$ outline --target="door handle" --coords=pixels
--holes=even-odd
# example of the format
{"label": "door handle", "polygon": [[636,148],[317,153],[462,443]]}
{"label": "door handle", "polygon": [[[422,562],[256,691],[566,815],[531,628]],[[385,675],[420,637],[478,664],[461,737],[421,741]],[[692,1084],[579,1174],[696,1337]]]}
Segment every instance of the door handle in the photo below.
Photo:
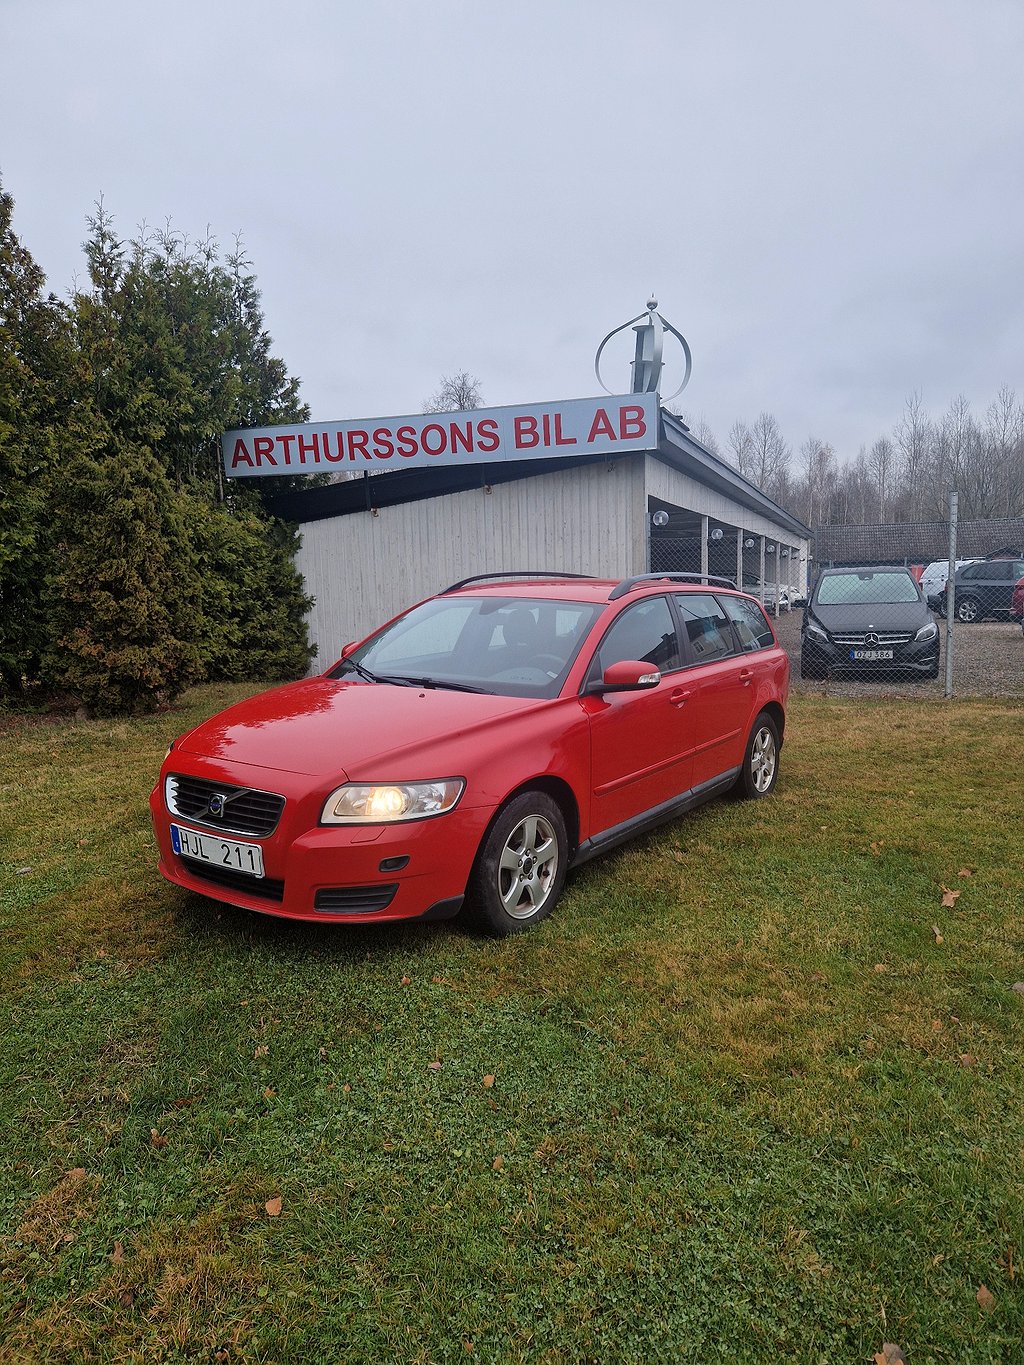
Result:
{"label": "door handle", "polygon": [[693,694],[691,689],[675,689],[670,693],[669,698],[670,704],[676,707],[682,707]]}
{"label": "door handle", "polygon": [[739,674],[739,679],[742,684],[747,685],[750,683],[753,677],[753,672],[749,669],[742,669]]}

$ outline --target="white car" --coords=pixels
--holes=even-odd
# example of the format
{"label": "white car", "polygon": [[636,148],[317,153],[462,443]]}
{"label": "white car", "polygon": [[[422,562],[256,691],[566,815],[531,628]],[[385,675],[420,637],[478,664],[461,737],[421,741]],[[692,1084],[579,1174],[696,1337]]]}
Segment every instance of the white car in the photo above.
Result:
{"label": "white car", "polygon": [[792,611],[798,594],[797,589],[785,586],[780,587],[778,595],[778,606],[776,610],[776,588],[774,584],[765,584],[762,595],[758,590],[754,589],[754,595],[761,596],[765,607],[776,614],[780,611]]}
{"label": "white car", "polygon": [[[929,563],[921,575],[919,583],[924,596],[931,606],[942,605],[935,603],[931,600],[941,598],[946,588],[949,564],[947,559]],[[971,559],[956,559],[955,568],[975,562]]]}

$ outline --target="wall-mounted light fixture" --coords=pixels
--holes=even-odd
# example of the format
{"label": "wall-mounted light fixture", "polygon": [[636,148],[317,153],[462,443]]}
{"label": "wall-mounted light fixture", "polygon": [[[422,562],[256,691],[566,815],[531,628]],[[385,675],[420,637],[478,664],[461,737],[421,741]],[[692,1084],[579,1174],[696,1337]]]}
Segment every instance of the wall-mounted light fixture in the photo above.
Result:
{"label": "wall-mounted light fixture", "polygon": [[653,525],[658,528],[663,528],[669,523],[669,515],[667,511],[663,509],[659,509],[653,513],[651,520]]}
{"label": "wall-mounted light fixture", "polygon": [[710,540],[717,542],[723,540],[724,533],[721,528],[715,527],[710,533]]}
{"label": "wall-mounted light fixture", "polygon": [[790,553],[789,548],[783,548],[781,551],[781,558],[788,558]]}
{"label": "wall-mounted light fixture", "polygon": [[751,537],[747,537],[743,542],[743,548],[748,549],[753,548],[755,544],[755,540]]}
{"label": "wall-mounted light fixture", "polygon": [[774,554],[776,550],[776,545],[773,543],[767,543],[765,547],[766,553],[770,554]]}

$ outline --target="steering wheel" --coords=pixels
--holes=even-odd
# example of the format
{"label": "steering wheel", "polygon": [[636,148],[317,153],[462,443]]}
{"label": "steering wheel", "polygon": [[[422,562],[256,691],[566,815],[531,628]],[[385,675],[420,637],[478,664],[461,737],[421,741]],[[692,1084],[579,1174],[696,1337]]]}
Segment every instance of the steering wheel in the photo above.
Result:
{"label": "steering wheel", "polygon": [[557,675],[561,671],[564,666],[564,660],[553,654],[542,654],[534,656],[532,662],[537,666],[553,676]]}

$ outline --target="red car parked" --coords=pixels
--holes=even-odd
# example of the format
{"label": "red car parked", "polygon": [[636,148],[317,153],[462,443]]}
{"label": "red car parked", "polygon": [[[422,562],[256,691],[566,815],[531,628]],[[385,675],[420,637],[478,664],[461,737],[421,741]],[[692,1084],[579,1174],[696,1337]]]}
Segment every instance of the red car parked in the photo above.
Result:
{"label": "red car parked", "polygon": [[247,909],[304,920],[356,922],[450,918],[466,905],[480,925],[495,935],[522,931],[551,913],[570,868],[729,789],[760,798],[774,788],[784,731],[790,666],[760,605],[725,580],[689,575],[648,575],[619,582],[548,573],[488,575],[458,583],[386,624],[320,675],[264,693],[208,720],[172,743],[150,801],[163,875],[180,886]]}

